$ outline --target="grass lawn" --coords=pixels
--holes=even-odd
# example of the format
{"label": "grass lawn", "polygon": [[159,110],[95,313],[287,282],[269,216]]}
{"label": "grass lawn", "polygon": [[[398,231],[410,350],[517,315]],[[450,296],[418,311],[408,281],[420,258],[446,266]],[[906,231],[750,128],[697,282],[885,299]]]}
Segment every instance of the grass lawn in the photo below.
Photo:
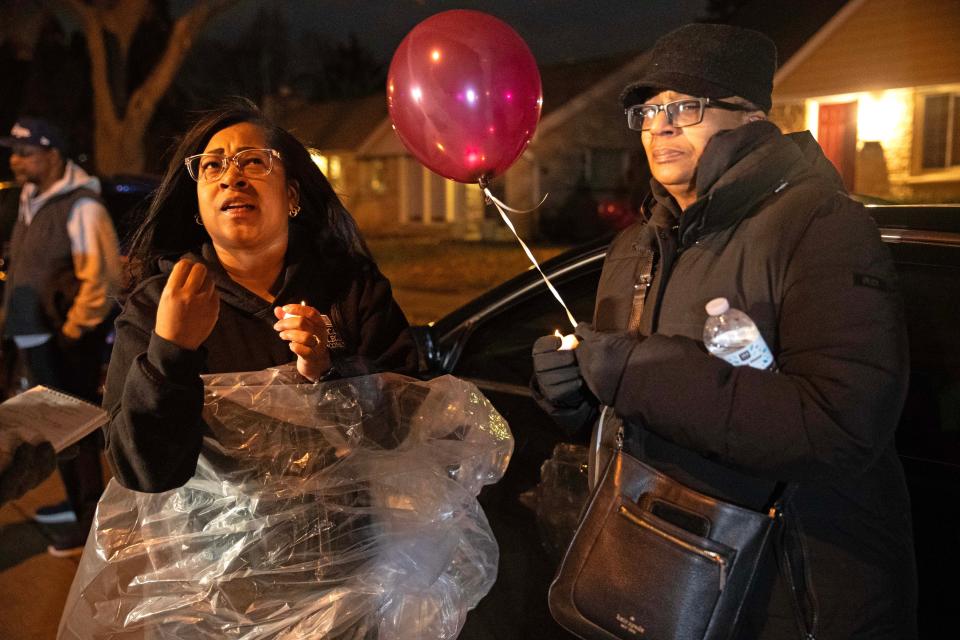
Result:
{"label": "grass lawn", "polygon": [[[476,242],[434,238],[405,237],[401,238],[368,238],[368,244],[379,266],[391,282],[396,298],[412,323],[420,324],[435,320],[492,287],[531,267],[526,255],[517,243],[495,242]],[[538,261],[542,262],[564,251],[566,247],[553,245],[530,247]]]}

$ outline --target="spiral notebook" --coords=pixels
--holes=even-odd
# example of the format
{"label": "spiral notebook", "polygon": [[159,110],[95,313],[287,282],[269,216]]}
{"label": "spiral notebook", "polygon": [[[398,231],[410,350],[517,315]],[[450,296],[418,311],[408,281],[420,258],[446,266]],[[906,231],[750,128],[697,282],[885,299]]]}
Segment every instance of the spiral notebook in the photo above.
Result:
{"label": "spiral notebook", "polygon": [[107,412],[91,403],[59,391],[39,385],[13,397],[0,404],[0,428],[40,434],[45,439],[50,441],[58,452],[70,446],[106,423],[108,419]]}

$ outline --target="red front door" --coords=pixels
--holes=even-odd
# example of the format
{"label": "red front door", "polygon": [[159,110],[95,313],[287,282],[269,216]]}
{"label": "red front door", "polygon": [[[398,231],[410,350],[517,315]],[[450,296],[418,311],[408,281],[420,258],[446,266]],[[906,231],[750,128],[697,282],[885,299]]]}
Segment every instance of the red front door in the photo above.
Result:
{"label": "red front door", "polygon": [[856,154],[856,143],[857,131],[856,126],[857,106],[856,102],[833,104],[821,104],[819,108],[818,141],[825,154],[832,162],[841,176],[844,184],[848,191],[853,191],[854,185]]}

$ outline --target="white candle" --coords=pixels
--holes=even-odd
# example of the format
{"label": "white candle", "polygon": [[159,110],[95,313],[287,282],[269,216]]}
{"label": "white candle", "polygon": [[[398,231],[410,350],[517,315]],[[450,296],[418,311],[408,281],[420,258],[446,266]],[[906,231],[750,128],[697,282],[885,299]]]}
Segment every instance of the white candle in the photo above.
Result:
{"label": "white candle", "polygon": [[[284,319],[292,317],[301,317],[297,314],[285,313],[283,317]],[[302,306],[306,306],[306,301],[302,300],[301,299],[300,305]]]}
{"label": "white candle", "polygon": [[579,344],[577,337],[573,334],[562,335],[559,330],[556,330],[554,335],[561,338],[561,344],[557,351],[572,350],[576,349]]}

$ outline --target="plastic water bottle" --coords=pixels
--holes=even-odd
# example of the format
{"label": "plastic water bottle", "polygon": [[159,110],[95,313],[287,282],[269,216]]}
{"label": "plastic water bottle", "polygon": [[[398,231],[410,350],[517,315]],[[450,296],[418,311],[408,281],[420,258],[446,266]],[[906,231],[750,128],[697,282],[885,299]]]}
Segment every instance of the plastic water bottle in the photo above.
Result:
{"label": "plastic water bottle", "polygon": [[776,363],[769,348],[752,319],[744,312],[731,308],[727,299],[720,297],[712,300],[706,304],[706,310],[709,315],[703,330],[703,341],[708,351],[713,355],[721,358],[734,366],[749,366],[770,371],[776,368]]}

